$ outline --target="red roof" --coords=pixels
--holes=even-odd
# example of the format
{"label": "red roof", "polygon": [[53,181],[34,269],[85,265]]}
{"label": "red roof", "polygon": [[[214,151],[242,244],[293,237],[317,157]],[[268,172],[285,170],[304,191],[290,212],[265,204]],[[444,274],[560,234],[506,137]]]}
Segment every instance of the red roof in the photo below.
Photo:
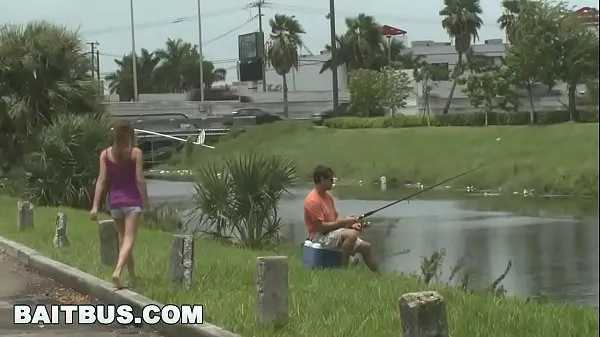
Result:
{"label": "red roof", "polygon": [[398,36],[398,35],[402,36],[407,34],[408,33],[404,30],[394,27],[387,25],[383,25],[381,28],[381,34],[384,36]]}
{"label": "red roof", "polygon": [[593,15],[598,16],[599,12],[596,8],[586,7],[582,7],[575,12],[582,15]]}
{"label": "red roof", "polygon": [[599,21],[599,13],[598,9],[589,7],[583,7],[579,9],[574,12],[583,16],[588,16],[593,23],[592,24],[598,25]]}

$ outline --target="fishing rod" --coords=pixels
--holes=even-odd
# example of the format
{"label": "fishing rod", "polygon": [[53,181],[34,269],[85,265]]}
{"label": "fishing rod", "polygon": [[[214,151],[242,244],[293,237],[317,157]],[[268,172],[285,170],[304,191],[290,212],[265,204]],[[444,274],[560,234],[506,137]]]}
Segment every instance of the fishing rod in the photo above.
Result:
{"label": "fishing rod", "polygon": [[495,159],[480,165],[476,167],[463,172],[459,174],[444,180],[431,186],[411,194],[403,198],[390,203],[379,208],[365,213],[357,218],[360,220],[364,218],[368,217],[385,209],[401,202],[412,198],[422,193],[426,192],[446,183],[466,175],[470,173],[480,169],[493,163],[499,160],[499,158]]}

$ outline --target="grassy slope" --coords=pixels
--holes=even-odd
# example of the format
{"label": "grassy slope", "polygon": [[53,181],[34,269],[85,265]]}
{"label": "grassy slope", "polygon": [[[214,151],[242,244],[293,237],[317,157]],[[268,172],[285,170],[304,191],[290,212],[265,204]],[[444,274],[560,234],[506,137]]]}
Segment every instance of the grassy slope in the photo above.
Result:
{"label": "grassy slope", "polygon": [[[391,129],[366,129],[352,130],[318,129],[304,124],[278,123],[255,128],[236,138],[224,140],[217,145],[217,150],[200,149],[191,162],[180,161],[176,167],[183,168],[197,167],[208,160],[235,153],[256,150],[268,153],[285,153],[295,160],[302,177],[308,178],[312,169],[318,164],[331,165],[339,177],[374,181],[382,175],[395,178],[402,182],[407,181],[427,183],[431,184],[492,159],[501,158],[495,164],[455,182],[456,186],[473,185],[480,188],[500,188],[510,191],[520,191],[524,188],[535,188],[537,192],[598,195],[598,124],[565,124],[545,126],[446,127]],[[500,137],[502,142],[495,142]]]}
{"label": "grassy slope", "polygon": [[[169,284],[169,257],[171,234],[142,229],[135,249],[136,265],[141,281],[138,292],[164,303],[193,303],[205,305],[205,319],[245,336],[264,337],[297,337],[312,336],[343,337],[385,337],[399,334],[400,324],[397,311],[397,300],[402,293],[437,288],[425,286],[410,278],[391,275],[375,276],[362,269],[319,271],[310,271],[301,267],[297,249],[284,248],[277,252],[251,252],[202,240],[196,243],[196,266],[192,290],[184,290]],[[478,295],[470,295],[451,289],[441,287],[437,289],[446,297],[451,336],[494,337],[562,337],[569,336],[588,337],[598,336],[598,321],[597,310],[579,308],[556,304],[525,303],[515,299],[500,299]],[[65,210],[69,217],[68,236],[73,246],[56,250],[52,245],[56,208],[36,208],[35,214],[36,228],[31,232],[18,232],[15,224],[16,214],[15,199],[0,197],[0,235],[25,244],[49,256],[88,272],[107,279],[112,270],[99,264],[98,230],[85,211]],[[255,320],[255,263],[257,256],[276,253],[290,255],[291,322],[280,330],[259,326]]]}

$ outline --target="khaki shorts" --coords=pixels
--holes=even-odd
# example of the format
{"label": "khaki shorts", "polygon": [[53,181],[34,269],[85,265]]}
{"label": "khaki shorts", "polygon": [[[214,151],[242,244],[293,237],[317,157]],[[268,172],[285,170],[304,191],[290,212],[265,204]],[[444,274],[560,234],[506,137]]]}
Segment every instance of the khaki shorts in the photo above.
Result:
{"label": "khaki shorts", "polygon": [[[337,229],[328,233],[324,234],[319,233],[314,236],[311,241],[314,243],[319,243],[323,248],[330,249],[339,249],[341,244],[342,234],[343,229]],[[354,246],[354,252],[356,252],[358,248],[364,241],[358,238]]]}

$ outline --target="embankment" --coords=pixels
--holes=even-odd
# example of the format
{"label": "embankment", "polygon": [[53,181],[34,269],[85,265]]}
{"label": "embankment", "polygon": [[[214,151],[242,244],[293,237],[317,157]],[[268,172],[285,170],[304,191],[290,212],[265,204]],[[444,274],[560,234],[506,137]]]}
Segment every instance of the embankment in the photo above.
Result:
{"label": "embankment", "polygon": [[189,169],[194,171],[204,164],[240,152],[256,151],[285,154],[295,161],[301,178],[309,180],[312,169],[319,164],[329,165],[343,181],[353,180],[368,183],[378,181],[380,176],[386,176],[387,180],[401,184],[418,182],[429,185],[488,161],[498,159],[494,164],[453,182],[454,187],[474,186],[479,189],[500,189],[507,193],[529,189],[535,189],[536,194],[567,194],[598,197],[598,125],[569,123],[541,126],[438,127],[425,127],[390,129],[358,129],[348,130],[317,128],[307,123],[281,122],[250,129],[244,133],[234,132],[218,143],[217,150],[199,149],[187,158],[182,153],[163,169]]}

